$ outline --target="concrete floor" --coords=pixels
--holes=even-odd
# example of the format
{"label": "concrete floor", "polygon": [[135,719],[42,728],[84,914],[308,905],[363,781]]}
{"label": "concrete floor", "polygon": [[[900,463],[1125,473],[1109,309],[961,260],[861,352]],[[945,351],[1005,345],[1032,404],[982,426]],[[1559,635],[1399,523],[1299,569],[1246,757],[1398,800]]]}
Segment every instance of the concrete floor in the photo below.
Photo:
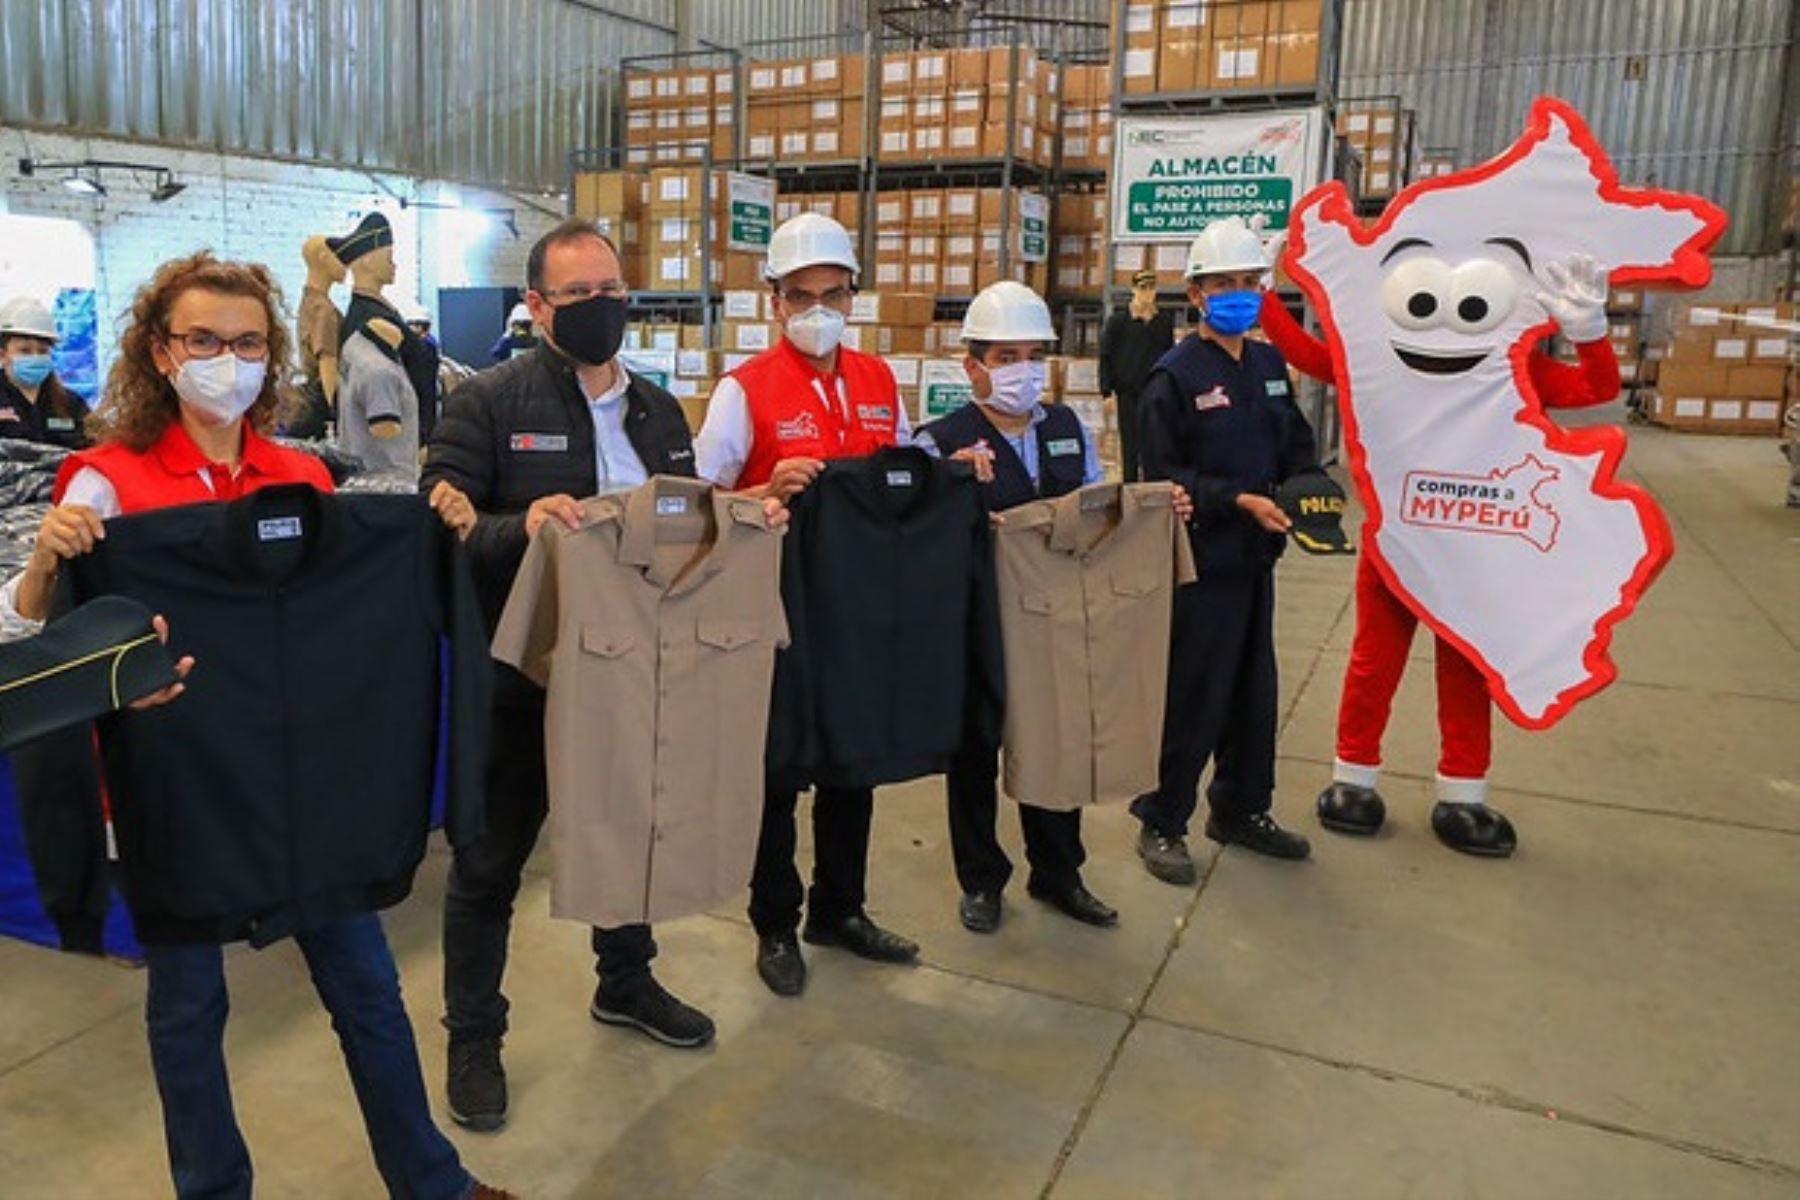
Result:
{"label": "concrete floor", "polygon": [[[820,951],[803,1000],[774,999],[752,973],[753,939],[737,911],[663,927],[661,977],[719,1020],[720,1042],[704,1052],[675,1052],[591,1022],[584,932],[549,920],[541,873],[523,895],[511,969],[513,1119],[499,1135],[453,1134],[478,1173],[534,1197],[877,1198],[920,1197],[1800,1197],[1800,513],[1782,510],[1784,467],[1770,442],[1634,431],[1628,471],[1658,493],[1676,529],[1677,557],[1616,641],[1621,680],[1547,735],[1500,727],[1495,799],[1520,825],[1523,849],[1511,863],[1472,861],[1438,847],[1426,824],[1435,742],[1426,641],[1401,693],[1389,741],[1391,828],[1369,843],[1319,832],[1309,803],[1328,776],[1336,698],[1350,637],[1350,561],[1292,558],[1281,568],[1280,657],[1285,681],[1278,814],[1315,837],[1315,861],[1295,867],[1202,847],[1211,869],[1197,891],[1153,882],[1134,861],[1130,818],[1113,810],[1091,816],[1089,884],[1125,914],[1118,931],[1090,931],[1045,911],[1013,888],[1004,929],[981,939],[957,926],[939,784],[893,788],[879,803],[871,892],[877,916],[924,943],[925,965],[895,970]],[[0,1186],[8,1198],[166,1195],[158,1112],[143,1041],[141,973],[7,943],[0,945]],[[233,955],[230,1049],[240,1110],[266,1197],[380,1195],[334,1041],[292,947]],[[417,896],[388,917],[435,1099],[442,1081],[437,922],[445,860],[440,852],[423,870]]]}

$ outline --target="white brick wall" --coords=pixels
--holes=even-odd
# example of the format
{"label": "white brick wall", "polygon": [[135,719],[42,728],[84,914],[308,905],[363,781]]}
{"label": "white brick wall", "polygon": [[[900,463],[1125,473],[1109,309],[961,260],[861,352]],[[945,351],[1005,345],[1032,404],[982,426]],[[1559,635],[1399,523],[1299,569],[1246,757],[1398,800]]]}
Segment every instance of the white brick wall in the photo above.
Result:
{"label": "white brick wall", "polygon": [[[506,195],[395,176],[141,145],[0,129],[0,171],[5,177],[1,212],[75,220],[95,239],[95,278],[102,353],[116,340],[116,321],[158,263],[207,247],[222,256],[267,263],[282,284],[291,315],[306,277],[299,246],[312,233],[346,233],[365,211],[382,210],[394,226],[398,275],[389,298],[432,297],[439,286],[523,285],[525,258],[533,241],[558,221]],[[135,181],[121,172],[106,172],[108,196],[89,198],[65,189],[58,174],[20,178],[16,162],[24,157],[52,161],[94,159],[127,161],[168,167],[187,190],[160,205],[149,201],[150,176]],[[517,240],[492,220],[485,231],[467,214],[401,208],[399,200],[440,201],[449,189],[470,207],[492,206],[516,209]],[[47,280],[35,290],[48,297],[64,285],[83,285],[85,280]],[[341,307],[348,301],[347,288],[333,292]]]}

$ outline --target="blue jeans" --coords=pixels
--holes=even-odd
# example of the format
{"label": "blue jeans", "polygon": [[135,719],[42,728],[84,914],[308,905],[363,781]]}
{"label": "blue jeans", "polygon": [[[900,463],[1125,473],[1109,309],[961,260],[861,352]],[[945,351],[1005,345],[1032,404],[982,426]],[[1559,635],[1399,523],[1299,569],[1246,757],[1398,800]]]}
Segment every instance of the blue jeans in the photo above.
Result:
{"label": "blue jeans", "polygon": [[[340,1042],[378,1168],[391,1196],[420,1200],[462,1200],[473,1184],[455,1149],[434,1124],[426,1098],[415,1039],[401,997],[396,966],[378,918],[366,914],[299,934],[295,938]],[[252,1164],[235,1117],[222,1045],[229,1004],[220,948],[208,945],[145,945],[148,972],[147,1031],[176,1192],[180,1198],[249,1198],[252,1191]]]}

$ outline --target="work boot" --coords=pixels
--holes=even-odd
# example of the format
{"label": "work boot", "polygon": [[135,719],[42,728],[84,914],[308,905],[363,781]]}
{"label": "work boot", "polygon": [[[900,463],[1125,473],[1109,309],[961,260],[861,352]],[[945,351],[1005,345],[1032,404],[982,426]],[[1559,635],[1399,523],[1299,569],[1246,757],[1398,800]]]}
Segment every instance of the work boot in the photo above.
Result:
{"label": "work boot", "polygon": [[1385,806],[1382,797],[1374,789],[1334,780],[1317,798],[1317,813],[1320,824],[1335,832],[1359,836],[1369,836],[1379,831],[1385,819]]}
{"label": "work boot", "polygon": [[992,933],[999,927],[1002,917],[1002,904],[1000,892],[992,890],[979,890],[963,894],[959,906],[959,917],[964,927],[971,932],[983,934]]}
{"label": "work boot", "polygon": [[597,1022],[636,1029],[658,1042],[677,1048],[698,1048],[710,1043],[715,1035],[715,1024],[703,1013],[677,999],[653,978],[647,978],[639,985],[623,995],[607,996],[603,985],[597,989],[590,1007],[590,1014]]}
{"label": "work boot", "polygon": [[779,996],[788,997],[798,996],[804,991],[807,979],[807,968],[794,932],[790,931],[759,938],[756,965],[759,976],[772,992]]}
{"label": "work boot", "polygon": [[1183,837],[1165,835],[1146,825],[1141,829],[1137,844],[1137,850],[1148,872],[1155,878],[1177,886],[1193,886],[1197,879],[1197,872]]}
{"label": "work boot", "polygon": [[1206,836],[1213,841],[1228,845],[1238,845],[1257,854],[1284,860],[1304,860],[1310,856],[1310,844],[1304,836],[1282,829],[1268,813],[1259,813],[1248,817],[1225,820],[1210,816],[1204,829]]}
{"label": "work boot", "polygon": [[871,961],[899,964],[911,963],[917,960],[919,949],[916,943],[877,925],[865,915],[858,914],[833,922],[815,922],[809,913],[802,936],[810,944],[843,948],[858,956]]}
{"label": "work boot", "polygon": [[1518,846],[1514,827],[1504,815],[1484,804],[1450,803],[1440,801],[1434,804],[1431,817],[1433,831],[1444,845],[1463,853],[1484,857],[1502,858],[1511,856]]}
{"label": "work boot", "polygon": [[448,1050],[447,1094],[450,1114],[457,1124],[475,1131],[495,1131],[505,1122],[508,1106],[507,1083],[501,1059],[501,1038],[494,1037],[451,1041]]}

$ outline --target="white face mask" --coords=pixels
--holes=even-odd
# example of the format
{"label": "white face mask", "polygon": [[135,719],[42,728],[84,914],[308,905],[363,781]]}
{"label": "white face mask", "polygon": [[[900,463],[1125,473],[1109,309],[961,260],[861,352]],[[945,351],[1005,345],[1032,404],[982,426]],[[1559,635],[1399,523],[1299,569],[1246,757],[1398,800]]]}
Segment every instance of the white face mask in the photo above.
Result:
{"label": "white face mask", "polygon": [[246,361],[227,351],[211,359],[189,359],[181,365],[172,380],[174,388],[182,400],[223,426],[244,415],[259,398],[266,374],[266,362]]}
{"label": "white face mask", "polygon": [[1018,417],[1028,415],[1040,400],[1045,390],[1047,378],[1047,365],[1043,361],[1028,360],[985,369],[990,381],[990,394],[980,399],[983,403],[1005,416]]}
{"label": "white face mask", "polygon": [[847,323],[846,315],[823,305],[818,305],[804,312],[788,318],[786,325],[786,335],[797,349],[810,357],[821,357],[831,354],[838,346]]}

